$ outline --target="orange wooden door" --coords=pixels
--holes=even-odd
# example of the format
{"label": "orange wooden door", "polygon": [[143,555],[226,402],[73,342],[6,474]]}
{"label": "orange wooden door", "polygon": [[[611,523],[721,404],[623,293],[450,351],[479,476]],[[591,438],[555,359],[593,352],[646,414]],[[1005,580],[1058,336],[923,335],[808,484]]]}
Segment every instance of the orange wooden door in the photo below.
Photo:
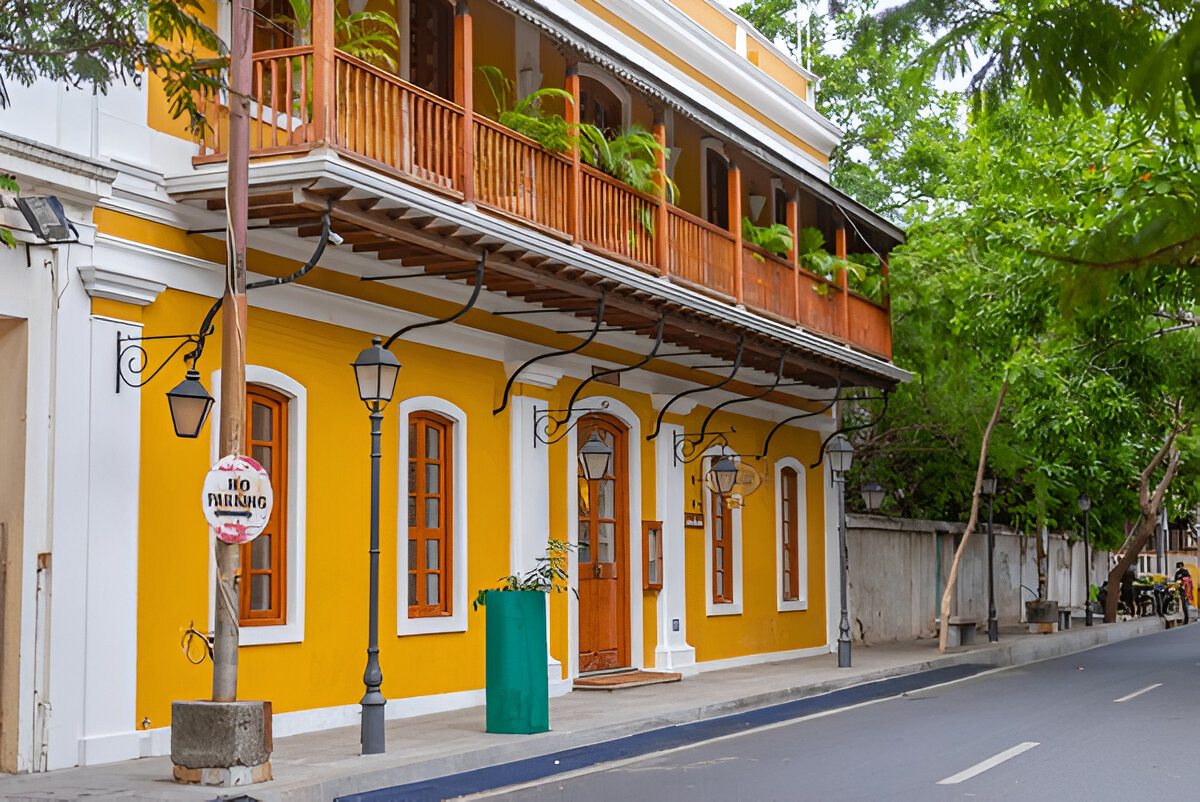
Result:
{"label": "orange wooden door", "polygon": [[614,451],[608,476],[589,481],[579,472],[578,551],[579,581],[579,670],[585,672],[629,666],[628,483],[627,435],[624,427],[608,416],[589,416],[580,424],[578,442],[583,445],[595,431]]}

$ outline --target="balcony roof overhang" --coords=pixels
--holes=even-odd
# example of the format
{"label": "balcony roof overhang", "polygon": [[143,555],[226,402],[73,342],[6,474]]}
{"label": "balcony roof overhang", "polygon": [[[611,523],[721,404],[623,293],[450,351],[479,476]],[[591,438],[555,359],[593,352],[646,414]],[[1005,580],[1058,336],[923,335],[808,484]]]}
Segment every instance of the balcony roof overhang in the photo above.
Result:
{"label": "balcony roof overhang", "polygon": [[[356,251],[376,252],[379,258],[419,266],[432,275],[472,266],[484,250],[488,251],[486,288],[587,318],[602,292],[607,300],[606,322],[643,334],[653,331],[659,317],[666,317],[665,342],[731,360],[740,334],[746,336],[744,366],[773,374],[781,354],[785,356],[784,378],[815,387],[869,387],[889,389],[912,376],[889,362],[798,326],[781,323],[623,263],[574,246],[554,236],[516,224],[449,197],[387,177],[348,160],[332,150],[321,149],[293,159],[253,162],[250,168],[250,215],[279,228],[295,228],[301,236],[317,237],[321,214],[329,204],[334,226]],[[178,201],[201,202],[211,209],[224,208],[226,165],[211,164],[166,180],[167,191]]]}

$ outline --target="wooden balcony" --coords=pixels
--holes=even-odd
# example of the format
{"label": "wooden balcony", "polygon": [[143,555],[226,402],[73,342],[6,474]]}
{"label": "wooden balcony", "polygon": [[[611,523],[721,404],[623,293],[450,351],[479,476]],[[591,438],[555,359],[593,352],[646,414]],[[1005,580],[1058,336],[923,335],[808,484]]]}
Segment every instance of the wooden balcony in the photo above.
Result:
{"label": "wooden balcony", "polygon": [[[886,300],[881,304],[849,290],[842,274],[835,282],[802,269],[796,257],[782,258],[741,242],[740,231],[725,231],[654,196],[647,195],[579,162],[577,154],[552,153],[521,135],[345,53],[326,47],[327,57],[322,59],[319,45],[256,53],[253,57],[251,157],[279,157],[323,146],[376,170],[461,201],[469,201],[487,211],[725,301],[838,340],[875,355],[891,359],[890,315]],[[196,164],[225,159],[228,111],[219,99],[209,98],[203,110],[213,126],[201,143]],[[740,201],[731,197],[731,220],[740,221]]]}

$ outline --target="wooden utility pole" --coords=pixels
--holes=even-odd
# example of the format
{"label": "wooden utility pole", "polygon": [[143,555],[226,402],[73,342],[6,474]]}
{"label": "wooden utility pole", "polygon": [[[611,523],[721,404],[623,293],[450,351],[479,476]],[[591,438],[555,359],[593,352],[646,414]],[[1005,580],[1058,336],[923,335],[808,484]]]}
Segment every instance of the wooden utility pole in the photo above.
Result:
{"label": "wooden utility pole", "polygon": [[[246,341],[247,319],[246,288],[246,248],[248,208],[249,104],[251,83],[252,22],[248,0],[231,0],[232,14],[228,172],[226,195],[227,225],[227,265],[222,310],[222,344],[221,415],[219,435],[219,457],[242,454],[245,441],[246,409]],[[237,699],[239,624],[238,578],[241,546],[215,539],[216,559],[216,580],[215,631],[213,649],[213,702],[231,702]]]}

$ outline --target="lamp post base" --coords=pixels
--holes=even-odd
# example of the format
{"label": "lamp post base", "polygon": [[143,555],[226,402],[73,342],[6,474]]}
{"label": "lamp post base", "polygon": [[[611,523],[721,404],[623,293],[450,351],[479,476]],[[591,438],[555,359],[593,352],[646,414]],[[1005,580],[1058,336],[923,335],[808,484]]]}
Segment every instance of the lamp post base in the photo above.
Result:
{"label": "lamp post base", "polygon": [[384,725],[386,700],[380,692],[367,693],[361,703],[361,729],[360,734],[361,754],[380,754],[386,752],[385,741],[385,729]]}
{"label": "lamp post base", "polygon": [[988,636],[989,642],[998,642],[998,624],[997,620],[993,618],[988,620]]}
{"label": "lamp post base", "polygon": [[837,651],[838,657],[838,668],[844,668],[851,667],[851,643],[847,640],[839,639]]}
{"label": "lamp post base", "polygon": [[1093,611],[1090,605],[1090,600],[1085,608],[1085,626],[1089,627],[1093,626]]}

